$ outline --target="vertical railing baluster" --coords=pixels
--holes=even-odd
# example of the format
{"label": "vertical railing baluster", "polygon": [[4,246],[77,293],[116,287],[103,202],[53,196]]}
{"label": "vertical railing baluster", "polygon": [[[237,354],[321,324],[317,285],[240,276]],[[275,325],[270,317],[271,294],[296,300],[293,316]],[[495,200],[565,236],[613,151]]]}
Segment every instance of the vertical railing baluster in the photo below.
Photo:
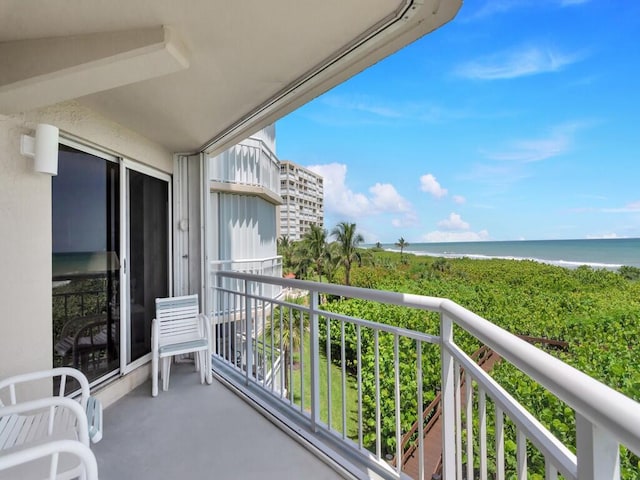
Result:
{"label": "vertical railing baluster", "polygon": [[212,321],[212,351],[214,352],[214,356],[218,357],[219,354],[217,346],[217,326],[220,320],[219,304],[221,303],[218,297],[221,293],[216,290],[217,278],[214,272],[211,288],[211,307],[212,309],[210,318]]}
{"label": "vertical railing baluster", "polygon": [[486,419],[487,415],[486,410],[486,394],[483,388],[479,388],[478,411],[479,426],[480,464],[480,480],[487,480],[487,423]]}
{"label": "vertical railing baluster", "polygon": [[310,295],[310,352],[311,402],[311,426],[313,431],[317,431],[320,418],[320,381],[319,366],[320,361],[319,348],[319,328],[318,303],[319,301],[318,292],[312,291]]}
{"label": "vertical railing baluster", "polygon": [[293,308],[288,306],[289,312],[289,363],[288,367],[289,369],[289,386],[288,384],[289,391],[289,395],[290,403],[293,404],[294,403],[293,372],[293,357],[294,353],[293,348],[294,348],[293,339]]}
{"label": "vertical railing baluster", "polygon": [[[300,346],[299,350],[300,358],[300,411],[304,413],[305,397],[304,374],[304,365],[305,367],[304,358],[304,313],[301,309],[297,309],[299,316]],[[311,291],[309,296],[313,298],[313,294]],[[312,302],[312,298],[310,299]]]}
{"label": "vertical railing baluster", "polygon": [[466,478],[470,479],[474,478],[474,474],[473,439],[473,380],[470,374],[465,373],[465,397],[466,427],[466,434],[467,472]]}
{"label": "vertical railing baluster", "polygon": [[527,440],[524,432],[520,428],[516,428],[516,436],[517,452],[516,456],[517,468],[517,476],[518,480],[527,480],[528,476],[527,467]]}
{"label": "vertical railing baluster", "polygon": [[249,296],[249,283],[247,279],[244,282],[245,306],[245,333],[246,351],[245,355],[246,371],[246,384],[249,385],[250,378],[253,366],[252,349],[253,351],[252,338],[251,304],[251,300]]}
{"label": "vertical railing baluster", "polygon": [[557,480],[557,470],[547,457],[545,457],[545,480]]}
{"label": "vertical railing baluster", "polygon": [[496,480],[505,480],[505,461],[504,438],[504,414],[501,408],[497,405],[495,405],[495,439],[496,461]]}
{"label": "vertical railing baluster", "polygon": [[261,314],[262,322],[262,365],[260,369],[262,374],[262,385],[264,386],[266,383],[267,364],[266,361],[266,302],[261,301],[262,315]]}
{"label": "vertical railing baluster", "polygon": [[442,469],[443,477],[449,479],[455,478],[456,457],[455,453],[455,426],[454,409],[455,401],[454,397],[455,393],[454,376],[454,361],[453,357],[446,348],[448,344],[453,344],[453,321],[444,313],[440,315],[441,326],[440,331],[441,343],[442,392],[441,397],[442,412],[441,416],[442,422]]}
{"label": "vertical railing baluster", "polygon": [[461,400],[461,368],[458,362],[454,360],[454,376],[455,404],[456,436],[456,480],[462,480],[462,423]]}
{"label": "vertical railing baluster", "polygon": [[394,392],[395,414],[395,430],[396,452],[396,473],[400,474],[402,467],[402,447],[401,443],[402,437],[401,425],[400,390],[399,359],[399,336],[394,333]]}
{"label": "vertical railing baluster", "polygon": [[284,355],[284,348],[283,321],[284,309],[282,305],[280,305],[279,310],[279,335],[280,369],[280,397],[283,398],[284,396],[284,389],[288,388],[285,384],[285,370],[287,367],[286,363],[286,359]]}
{"label": "vertical railing baluster", "polygon": [[376,455],[378,459],[381,459],[381,423],[380,400],[380,382],[379,359],[379,333],[376,328],[374,331],[374,365],[376,410],[375,413],[376,441]]}
{"label": "vertical railing baluster", "polygon": [[332,426],[332,409],[331,386],[331,341],[330,318],[326,317],[326,326],[327,332],[325,349],[326,361],[326,375],[327,389],[326,394],[327,400],[327,421],[328,429],[331,430]]}
{"label": "vertical railing baluster", "polygon": [[233,339],[232,343],[233,347],[232,360],[233,365],[238,368],[242,368],[242,358],[238,359],[238,332],[236,330],[238,323],[236,322],[238,313],[237,302],[238,298],[235,293],[232,297],[228,296],[226,301],[227,305],[227,310],[226,317],[227,315],[230,330],[232,330]]}
{"label": "vertical railing baluster", "polygon": [[347,409],[346,388],[347,390],[346,379],[346,366],[345,343],[345,322],[341,320],[341,356],[342,378],[342,438],[346,440],[347,434],[347,417],[346,413]]}
{"label": "vertical railing baluster", "polygon": [[419,340],[416,341],[416,361],[417,391],[418,403],[417,407],[418,429],[418,453],[419,473],[418,480],[425,480],[424,449],[424,425],[423,427],[424,422],[423,418],[424,412],[423,385],[422,353],[422,342]]}
{"label": "vertical railing baluster", "polygon": [[613,435],[592,423],[578,411],[575,412],[576,432],[576,440],[578,472],[578,478],[581,480],[616,480],[620,478],[620,465],[619,444]]}
{"label": "vertical railing baluster", "polygon": [[[254,297],[252,302],[254,311],[252,317],[252,336],[256,335],[253,341],[253,363],[253,375],[256,382],[258,381],[259,369],[260,369],[259,360],[259,337],[258,333],[259,323],[259,316],[258,312],[259,308],[259,301],[256,299]],[[257,289],[254,283],[253,292]]]}
{"label": "vertical railing baluster", "polygon": [[363,433],[362,398],[362,373],[361,350],[361,329],[360,324],[356,325],[357,347],[357,383],[358,405],[358,445],[361,450],[363,447]]}
{"label": "vertical railing baluster", "polygon": [[274,303],[270,301],[270,306],[269,321],[271,338],[270,339],[270,369],[269,367],[270,377],[271,390],[273,393],[275,386],[275,374],[274,370],[275,352],[275,338],[274,311]]}

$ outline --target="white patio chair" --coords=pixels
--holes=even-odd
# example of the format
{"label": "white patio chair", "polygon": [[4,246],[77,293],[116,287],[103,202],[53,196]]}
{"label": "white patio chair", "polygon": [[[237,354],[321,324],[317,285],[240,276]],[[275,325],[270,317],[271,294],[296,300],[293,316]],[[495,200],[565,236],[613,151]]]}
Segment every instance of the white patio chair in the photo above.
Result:
{"label": "white patio chair", "polygon": [[69,377],[75,380],[81,388],[78,394],[77,402],[81,407],[85,414],[87,426],[87,432],[92,443],[96,443],[100,441],[102,437],[103,420],[102,417],[102,405],[98,399],[90,395],[90,390],[88,381],[85,375],[78,370],[67,367],[60,367],[52,369],[17,375],[0,380],[0,407],[4,407],[2,400],[3,396],[7,396],[8,390],[9,405],[16,405],[20,404],[22,399],[19,399],[17,393],[17,386],[26,383],[58,380],[57,397],[64,397],[68,394],[73,394],[77,392],[66,392],[70,382],[67,381]]}
{"label": "white patio chair", "polygon": [[207,317],[199,312],[198,295],[191,295],[178,297],[156,298],[156,316],[152,323],[152,396],[158,396],[158,363],[162,360],[161,375],[164,391],[168,390],[171,360],[176,355],[194,353],[196,369],[200,371],[200,379],[202,384],[206,380],[208,384],[212,384],[211,362],[211,327]]}
{"label": "white patio chair", "polygon": [[98,480],[98,471],[96,459],[91,449],[81,442],[70,440],[57,440],[5,454],[0,455],[0,479],[31,479],[68,480],[78,478],[82,480]]}

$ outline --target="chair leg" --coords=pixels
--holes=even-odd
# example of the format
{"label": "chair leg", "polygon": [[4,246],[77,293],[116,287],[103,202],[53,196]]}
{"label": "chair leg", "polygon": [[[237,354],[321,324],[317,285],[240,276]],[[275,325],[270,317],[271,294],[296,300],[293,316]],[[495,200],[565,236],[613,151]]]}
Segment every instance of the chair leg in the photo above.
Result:
{"label": "chair leg", "polygon": [[162,359],[162,373],[163,391],[167,391],[169,386],[169,380],[172,357],[166,357]]}
{"label": "chair leg", "polygon": [[153,356],[152,354],[152,370],[151,374],[152,378],[152,396],[155,397],[158,395],[158,356],[154,354]]}
{"label": "chair leg", "polygon": [[204,361],[205,351],[201,351],[197,352],[196,357],[198,363],[200,374],[200,383],[204,385],[205,377],[205,369],[204,367],[205,363]]}
{"label": "chair leg", "polygon": [[211,350],[210,348],[204,352],[204,368],[206,375],[206,381],[208,385],[212,384],[212,368],[211,359],[212,353],[211,355]]}
{"label": "chair leg", "polygon": [[200,371],[200,352],[195,352],[194,355],[194,359],[195,371]]}

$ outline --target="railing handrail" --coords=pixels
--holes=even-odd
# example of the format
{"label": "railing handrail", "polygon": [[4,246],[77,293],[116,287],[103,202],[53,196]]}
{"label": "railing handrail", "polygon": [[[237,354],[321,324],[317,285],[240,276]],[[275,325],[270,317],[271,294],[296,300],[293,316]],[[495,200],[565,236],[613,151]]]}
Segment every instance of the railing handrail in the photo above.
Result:
{"label": "railing handrail", "polygon": [[[638,403],[613,389],[512,334],[474,313],[450,300],[442,298],[377,290],[293,279],[288,279],[234,272],[221,272],[215,272],[218,276],[263,283],[275,284],[284,287],[368,300],[438,312],[442,315],[448,316],[453,322],[469,332],[515,366],[535,380],[594,424],[606,430],[637,455],[640,455],[640,407]],[[442,338],[443,348],[448,346]]]}
{"label": "railing handrail", "polygon": [[450,300],[445,300],[441,303],[442,313],[450,315],[455,322],[491,348],[508,361],[542,385],[561,400],[582,413],[588,420],[614,434],[617,438],[637,455],[640,454],[640,425],[639,406],[637,402],[523,340]]}
{"label": "railing handrail", "polygon": [[[241,259],[219,260],[211,260],[210,263],[213,266],[217,265],[221,265],[235,263],[247,263],[258,262],[262,263],[275,260],[282,259],[282,255],[276,255],[276,256],[260,258],[245,258]],[[268,278],[273,278],[272,276]]]}

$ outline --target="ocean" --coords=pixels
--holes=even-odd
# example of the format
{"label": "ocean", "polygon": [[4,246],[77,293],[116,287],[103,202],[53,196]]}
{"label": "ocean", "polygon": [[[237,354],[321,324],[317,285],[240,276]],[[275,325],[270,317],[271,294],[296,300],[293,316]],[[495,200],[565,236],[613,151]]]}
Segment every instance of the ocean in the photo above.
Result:
{"label": "ocean", "polygon": [[[596,269],[605,269],[614,270],[624,265],[640,268],[640,238],[630,238],[628,239],[591,239],[569,240],[533,240],[511,241],[458,242],[444,243],[411,243],[405,248],[405,252],[422,255],[452,258],[466,257],[480,259],[496,258],[522,260],[530,260],[570,268],[576,268],[581,265],[586,265]],[[383,249],[399,251],[398,247],[393,244],[382,244]]]}

